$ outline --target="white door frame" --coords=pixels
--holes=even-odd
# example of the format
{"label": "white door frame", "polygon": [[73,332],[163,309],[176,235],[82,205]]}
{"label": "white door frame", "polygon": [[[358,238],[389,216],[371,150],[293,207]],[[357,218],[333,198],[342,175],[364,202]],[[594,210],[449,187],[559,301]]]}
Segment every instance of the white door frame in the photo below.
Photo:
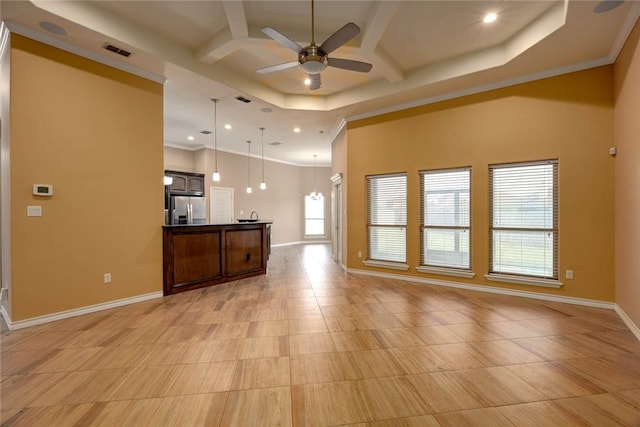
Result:
{"label": "white door frame", "polygon": [[343,247],[342,207],[343,203],[342,190],[342,174],[338,173],[331,177],[332,184],[331,201],[331,218],[332,228],[331,232],[332,246],[332,256],[335,261],[343,265]]}

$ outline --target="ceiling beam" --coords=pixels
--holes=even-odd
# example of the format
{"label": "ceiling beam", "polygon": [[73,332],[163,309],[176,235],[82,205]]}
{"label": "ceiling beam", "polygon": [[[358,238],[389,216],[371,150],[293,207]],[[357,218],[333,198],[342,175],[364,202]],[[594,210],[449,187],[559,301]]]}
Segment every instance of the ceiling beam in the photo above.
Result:
{"label": "ceiling beam", "polygon": [[385,52],[380,48],[378,48],[374,51],[366,51],[362,50],[358,52],[361,55],[369,62],[373,65],[374,70],[382,75],[385,79],[391,83],[397,83],[403,81],[405,77],[403,72]]}
{"label": "ceiling beam", "polygon": [[233,1],[225,0],[223,4],[230,30],[233,38],[244,38],[248,37],[248,27],[244,9],[244,5],[242,1],[234,0]]}
{"label": "ceiling beam", "polygon": [[402,1],[388,1],[378,2],[368,19],[366,26],[363,32],[359,54],[372,63],[376,71],[382,74],[389,82],[394,83],[401,82],[404,78],[403,73],[390,57],[379,48],[378,45],[388,26],[399,7]]}
{"label": "ceiling beam", "polygon": [[232,1],[224,0],[223,4],[228,24],[228,28],[220,34],[202,45],[201,47],[196,50],[195,55],[198,61],[210,64],[214,63],[232,53],[243,46],[247,42],[248,36],[248,26],[244,9],[244,5],[242,1]]}
{"label": "ceiling beam", "polygon": [[388,25],[402,2],[403,1],[384,1],[382,2],[378,2],[368,19],[367,24],[362,36],[361,49],[374,51],[381,39]]}

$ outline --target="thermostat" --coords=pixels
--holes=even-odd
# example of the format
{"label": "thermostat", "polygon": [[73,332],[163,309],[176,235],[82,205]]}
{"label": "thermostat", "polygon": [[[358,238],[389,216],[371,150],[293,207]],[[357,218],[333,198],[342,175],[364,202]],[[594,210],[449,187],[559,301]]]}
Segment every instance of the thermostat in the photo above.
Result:
{"label": "thermostat", "polygon": [[33,195],[42,196],[52,196],[53,194],[53,186],[48,184],[34,184],[33,187]]}

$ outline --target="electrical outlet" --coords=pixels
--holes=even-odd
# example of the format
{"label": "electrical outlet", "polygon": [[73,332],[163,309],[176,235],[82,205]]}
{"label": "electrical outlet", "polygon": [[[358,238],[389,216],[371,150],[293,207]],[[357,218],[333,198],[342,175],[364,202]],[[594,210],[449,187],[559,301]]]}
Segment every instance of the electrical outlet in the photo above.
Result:
{"label": "electrical outlet", "polygon": [[362,253],[363,252],[359,251],[357,253],[358,258],[362,258]]}
{"label": "electrical outlet", "polygon": [[111,283],[111,273],[105,273],[104,276],[104,283]]}
{"label": "electrical outlet", "polygon": [[572,279],[574,278],[573,271],[574,270],[566,270],[565,274],[565,278],[568,279]]}

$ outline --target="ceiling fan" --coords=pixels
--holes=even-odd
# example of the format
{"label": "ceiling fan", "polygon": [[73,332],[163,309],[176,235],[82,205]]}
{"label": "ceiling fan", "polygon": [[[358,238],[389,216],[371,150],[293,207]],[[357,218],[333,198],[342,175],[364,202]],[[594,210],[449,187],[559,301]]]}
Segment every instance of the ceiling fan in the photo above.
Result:
{"label": "ceiling fan", "polygon": [[310,45],[303,47],[278,31],[270,27],[261,28],[263,33],[283,46],[292,50],[298,54],[298,60],[258,69],[258,73],[263,74],[299,66],[307,73],[310,80],[310,89],[315,90],[321,87],[320,73],[328,66],[358,72],[369,72],[372,68],[371,64],[359,61],[337,58],[329,58],[328,54],[337,49],[349,41],[360,32],[360,28],[354,23],[347,23],[328,38],[319,46],[315,45],[314,31],[314,0],[311,0],[311,41]]}

